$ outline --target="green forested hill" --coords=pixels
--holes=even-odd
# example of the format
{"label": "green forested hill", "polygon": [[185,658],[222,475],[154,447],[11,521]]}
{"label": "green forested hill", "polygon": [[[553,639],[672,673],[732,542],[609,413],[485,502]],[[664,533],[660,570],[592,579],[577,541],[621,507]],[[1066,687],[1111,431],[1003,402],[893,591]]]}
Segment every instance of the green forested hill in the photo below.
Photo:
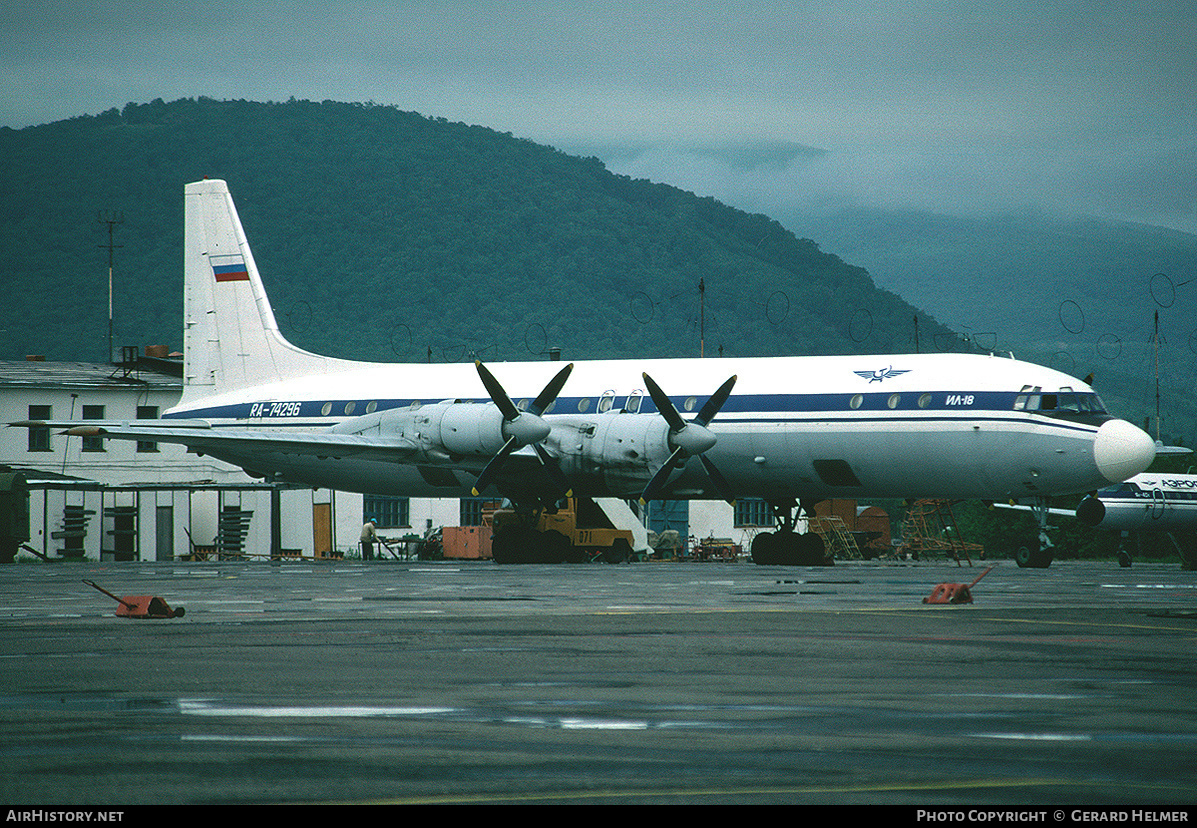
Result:
{"label": "green forested hill", "polygon": [[[201,99],[150,103],[21,130],[0,129],[0,229],[6,302],[0,314],[0,360],[36,353],[55,359],[104,360],[107,346],[107,232],[99,211],[117,212],[114,345],[181,344],[182,185],[205,176],[227,179],[284,332],[301,347],[338,356],[389,361],[517,360],[538,358],[555,345],[569,358],[698,355],[702,318],[707,356],[913,351],[916,309],[875,286],[866,272],[825,253],[765,216],[751,215],[671,187],[614,175],[601,164],[493,131],[372,105],[303,102],[263,103]],[[920,313],[920,336],[951,336]]]}

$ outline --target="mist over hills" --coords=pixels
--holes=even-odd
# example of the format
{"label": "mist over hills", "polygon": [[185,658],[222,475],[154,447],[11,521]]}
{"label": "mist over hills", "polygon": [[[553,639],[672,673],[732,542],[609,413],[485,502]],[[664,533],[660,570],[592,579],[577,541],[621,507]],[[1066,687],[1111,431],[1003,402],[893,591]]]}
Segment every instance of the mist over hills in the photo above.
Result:
{"label": "mist over hills", "polygon": [[[1093,228],[1083,243],[1104,252],[1082,267],[1075,247],[1059,244],[1074,231],[875,213],[844,214],[830,218],[751,214],[667,185],[611,174],[598,159],[577,157],[506,134],[370,104],[220,101],[201,98],[140,104],[27,129],[0,129],[0,233],[8,298],[0,315],[0,360],[44,353],[49,359],[102,361],[107,355],[107,226],[101,219],[116,218],[114,345],[181,344],[183,184],[206,176],[227,179],[283,332],[300,347],[336,356],[383,361],[519,360],[544,358],[549,347],[560,347],[566,358],[698,356],[746,356],[998,349],[1082,375],[1097,369],[1100,389],[1118,415],[1140,419],[1154,411],[1153,393],[1145,397],[1139,347],[1144,323],[1105,348],[1097,365],[1081,349],[1101,324],[1095,307],[1118,307],[1120,324],[1138,319],[1133,304],[1108,281],[1138,267],[1169,273],[1173,313],[1187,312],[1196,283],[1185,286],[1192,236],[1147,247],[1148,230]],[[1170,326],[1166,354],[1188,353],[1190,360],[1166,368],[1166,423],[1189,435],[1197,422],[1189,366],[1197,340]],[[744,163],[779,163],[808,147],[776,146]]]}
{"label": "mist over hills", "polygon": [[[915,213],[852,210],[829,215],[785,214],[775,216],[785,225],[820,239],[821,246],[854,263],[864,263],[876,282],[902,295],[918,297],[918,304],[957,330],[987,331],[1000,340],[1042,347],[1074,346],[1110,333],[1135,342],[1152,333],[1153,312],[1158,310],[1174,336],[1183,333],[1187,341],[1197,309],[1197,237],[1168,229],[1087,219],[1067,220],[1029,213],[980,219]],[[993,298],[1010,296],[1020,301],[993,302]]]}
{"label": "mist over hills", "polygon": [[789,213],[775,216],[788,228],[820,240],[821,247],[866,268],[879,285],[905,297],[984,348],[1008,351],[1080,376],[1095,372],[1098,391],[1120,400],[1126,416],[1154,417],[1157,367],[1165,430],[1183,437],[1190,446],[1197,431],[1197,236],[1163,228],[1085,218],[1066,219],[1037,214],[966,218],[918,213],[856,210],[824,215]]}

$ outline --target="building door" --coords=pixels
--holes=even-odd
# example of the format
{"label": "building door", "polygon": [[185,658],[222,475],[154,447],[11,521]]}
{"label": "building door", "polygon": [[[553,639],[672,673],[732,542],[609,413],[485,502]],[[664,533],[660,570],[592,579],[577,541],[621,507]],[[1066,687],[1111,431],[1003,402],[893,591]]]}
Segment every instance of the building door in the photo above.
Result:
{"label": "building door", "polygon": [[314,554],[316,558],[329,557],[332,552],[332,503],[313,503],[313,528]]}
{"label": "building door", "polygon": [[659,500],[648,503],[648,518],[646,524],[648,529],[659,534],[665,531],[672,530],[677,531],[682,548],[686,549],[689,534],[689,501],[681,500],[675,500],[669,501]]}
{"label": "building door", "polygon": [[138,559],[138,530],[137,526],[138,510],[137,506],[113,506],[103,510],[103,523],[104,531],[101,540],[101,560],[131,561]]}
{"label": "building door", "polygon": [[174,560],[174,540],[173,505],[158,505],[156,511],[156,560],[163,561]]}

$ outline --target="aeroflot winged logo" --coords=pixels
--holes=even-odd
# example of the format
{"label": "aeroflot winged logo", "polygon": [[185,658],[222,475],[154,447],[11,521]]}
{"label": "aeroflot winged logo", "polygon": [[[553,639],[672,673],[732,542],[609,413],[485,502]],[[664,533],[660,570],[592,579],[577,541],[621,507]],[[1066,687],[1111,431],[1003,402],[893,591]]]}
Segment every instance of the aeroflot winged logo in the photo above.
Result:
{"label": "aeroflot winged logo", "polygon": [[240,255],[211,256],[209,257],[216,282],[249,281],[249,276],[245,262],[244,257]]}
{"label": "aeroflot winged logo", "polygon": [[909,369],[902,369],[896,370],[890,365],[889,367],[876,371],[855,371],[854,373],[864,379],[868,379],[870,383],[875,382],[881,382],[887,379],[899,376],[909,372]]}

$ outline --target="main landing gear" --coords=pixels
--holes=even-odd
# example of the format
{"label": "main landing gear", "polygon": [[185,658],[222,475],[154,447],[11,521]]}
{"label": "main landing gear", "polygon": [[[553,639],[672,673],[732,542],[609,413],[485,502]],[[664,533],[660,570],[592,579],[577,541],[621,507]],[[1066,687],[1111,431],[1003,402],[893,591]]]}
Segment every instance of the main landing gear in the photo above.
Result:
{"label": "main landing gear", "polygon": [[500,531],[496,531],[492,538],[492,558],[497,563],[580,563],[586,560],[583,550],[573,546],[563,534],[554,530],[546,531],[539,531],[529,526],[508,526]]}
{"label": "main landing gear", "polygon": [[770,503],[778,525],[777,531],[760,533],[752,540],[751,555],[754,564],[766,565],[831,566],[835,560],[828,554],[822,537],[814,532],[799,533],[795,531],[795,506],[809,517],[814,517],[813,505],[804,503],[800,505],[792,501],[786,503]]}
{"label": "main landing gear", "polygon": [[[1128,568],[1132,565],[1133,561],[1131,553],[1127,547],[1130,537],[1130,533],[1124,530],[1120,532],[1117,559],[1120,567]],[[1136,538],[1141,551],[1141,537]],[[1172,539],[1174,544],[1176,539]]]}
{"label": "main landing gear", "polygon": [[1053,545],[1047,533],[1048,501],[1044,498],[1037,498],[1032,506],[1032,511],[1035,516],[1038,526],[1037,537],[1019,548],[1015,554],[1015,559],[1018,566],[1022,568],[1049,568],[1054,556]]}

